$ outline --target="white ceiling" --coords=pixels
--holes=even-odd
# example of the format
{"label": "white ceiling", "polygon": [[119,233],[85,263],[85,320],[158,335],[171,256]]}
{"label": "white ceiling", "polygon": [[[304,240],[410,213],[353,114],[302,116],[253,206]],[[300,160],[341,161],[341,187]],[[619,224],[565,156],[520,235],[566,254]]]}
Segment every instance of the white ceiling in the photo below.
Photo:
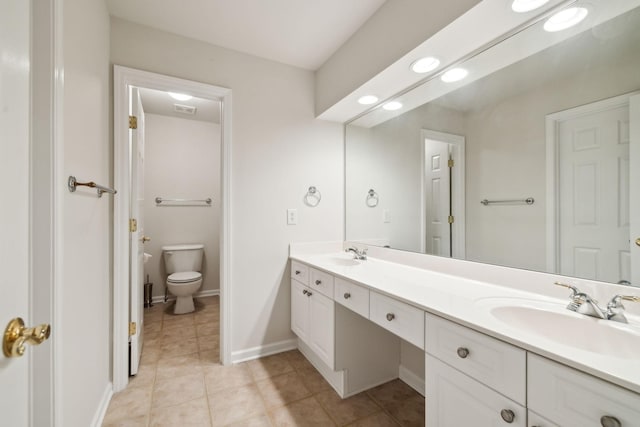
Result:
{"label": "white ceiling", "polygon": [[386,0],[191,0],[187,1],[165,0],[106,0],[111,15],[123,19],[267,59],[315,71],[373,15]]}
{"label": "white ceiling", "polygon": [[[194,97],[187,101],[178,101],[170,97],[167,92],[145,88],[139,88],[142,105],[145,113],[149,114],[153,114],[207,122],[220,124],[220,103],[217,101],[208,100]],[[175,104],[187,106],[196,107],[196,111],[194,115],[176,112],[174,109]]]}

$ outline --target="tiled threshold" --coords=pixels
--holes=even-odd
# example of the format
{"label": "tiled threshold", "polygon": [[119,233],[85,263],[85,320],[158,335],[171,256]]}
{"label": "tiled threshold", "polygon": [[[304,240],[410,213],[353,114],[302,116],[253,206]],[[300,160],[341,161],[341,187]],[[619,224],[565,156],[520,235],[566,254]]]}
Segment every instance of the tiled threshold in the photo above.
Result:
{"label": "tiled threshold", "polygon": [[203,427],[234,426],[259,427],[302,426],[405,427],[424,426],[424,398],[401,381],[395,380],[347,399],[341,399],[309,362],[296,350],[226,367],[219,364],[219,297],[199,298],[198,310],[193,314],[177,316],[164,312],[168,307],[160,303],[145,311],[145,343],[139,372],[126,389],[113,397],[102,427]]}

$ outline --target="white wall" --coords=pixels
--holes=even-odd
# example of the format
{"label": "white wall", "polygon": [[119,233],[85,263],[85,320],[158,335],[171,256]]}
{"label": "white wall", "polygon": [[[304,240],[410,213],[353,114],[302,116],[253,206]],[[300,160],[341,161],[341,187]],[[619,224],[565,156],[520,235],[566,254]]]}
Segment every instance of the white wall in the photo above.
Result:
{"label": "white wall", "polygon": [[[314,120],[314,73],[116,19],[111,20],[111,61],[117,64],[231,88],[233,92],[232,131],[232,218],[232,269],[231,297],[232,311],[232,351],[236,352],[293,338],[290,328],[290,282],[288,266],[288,243],[298,241],[341,240],[343,236],[343,142],[341,125]],[[322,201],[317,208],[305,207],[303,197],[310,185],[314,185],[322,192]],[[298,208],[299,220],[296,226],[286,226],[286,208]]]}
{"label": "white wall", "polygon": [[443,28],[456,18],[477,4],[480,0],[457,0],[444,2],[440,0],[387,0],[359,30],[330,57],[316,73],[315,110],[317,116],[323,112],[345,96],[353,91],[394,62]]}
{"label": "white wall", "polygon": [[[73,193],[63,191],[63,271],[58,308],[61,313],[61,324],[52,326],[58,330],[56,337],[61,348],[61,360],[62,378],[58,378],[63,395],[55,395],[62,408],[62,424],[66,427],[85,427],[90,425],[110,384],[110,352],[111,272],[112,196],[108,194],[99,199],[94,190],[83,188]],[[110,143],[109,16],[102,0],[65,0],[63,8],[64,95],[64,176],[74,175],[80,180],[92,180],[108,186],[112,181],[112,148]],[[66,181],[57,184],[66,188]]]}
{"label": "white wall", "polygon": [[[153,255],[143,270],[154,284],[153,293],[156,297],[164,294],[166,275],[162,258],[162,246],[186,243],[203,243],[205,254],[203,268],[203,284],[199,291],[219,290],[220,242],[219,235],[220,215],[220,125],[211,123],[152,114],[145,114],[145,182],[144,223],[145,235],[152,239],[145,244],[144,251]],[[155,202],[155,197],[190,199],[201,199],[212,198],[212,206],[158,206]]]}

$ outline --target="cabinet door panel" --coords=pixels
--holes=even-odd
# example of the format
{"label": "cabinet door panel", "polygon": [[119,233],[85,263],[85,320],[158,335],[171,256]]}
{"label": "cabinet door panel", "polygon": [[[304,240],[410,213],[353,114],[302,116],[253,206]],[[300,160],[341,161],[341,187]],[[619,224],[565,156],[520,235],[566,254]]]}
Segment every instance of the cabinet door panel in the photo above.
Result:
{"label": "cabinet door panel", "polygon": [[309,302],[309,298],[305,292],[308,291],[305,286],[295,280],[291,280],[291,329],[298,337],[304,341],[308,341]]}
{"label": "cabinet door panel", "polygon": [[[516,427],[526,427],[526,409],[523,407],[437,359],[427,354],[426,359],[426,427],[460,427],[465,426],[504,427],[508,425]],[[511,411],[515,417],[511,423],[507,423],[501,416],[502,410]]]}
{"label": "cabinet door panel", "polygon": [[540,416],[534,412],[529,410],[528,413],[528,426],[531,427],[561,427],[551,422]]}
{"label": "cabinet door panel", "polygon": [[530,409],[563,427],[600,426],[602,416],[615,417],[622,426],[640,426],[640,395],[589,375],[539,356],[528,353],[528,405]]}
{"label": "cabinet door panel", "polygon": [[309,297],[309,325],[308,344],[316,353],[332,370],[334,366],[334,339],[335,335],[334,330],[334,301],[317,292],[313,292],[311,297]]}

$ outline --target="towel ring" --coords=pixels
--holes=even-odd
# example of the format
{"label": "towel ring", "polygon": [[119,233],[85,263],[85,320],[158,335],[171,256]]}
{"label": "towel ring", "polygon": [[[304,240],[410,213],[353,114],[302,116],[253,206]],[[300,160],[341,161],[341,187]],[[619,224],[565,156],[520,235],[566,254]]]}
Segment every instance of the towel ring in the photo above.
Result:
{"label": "towel ring", "polygon": [[372,189],[370,189],[367,194],[366,201],[366,205],[369,207],[375,207],[377,206],[379,201],[379,197],[377,193]]}
{"label": "towel ring", "polygon": [[308,191],[304,197],[304,202],[307,206],[314,207],[318,206],[321,200],[321,194],[319,190],[314,186],[310,186],[308,190]]}

